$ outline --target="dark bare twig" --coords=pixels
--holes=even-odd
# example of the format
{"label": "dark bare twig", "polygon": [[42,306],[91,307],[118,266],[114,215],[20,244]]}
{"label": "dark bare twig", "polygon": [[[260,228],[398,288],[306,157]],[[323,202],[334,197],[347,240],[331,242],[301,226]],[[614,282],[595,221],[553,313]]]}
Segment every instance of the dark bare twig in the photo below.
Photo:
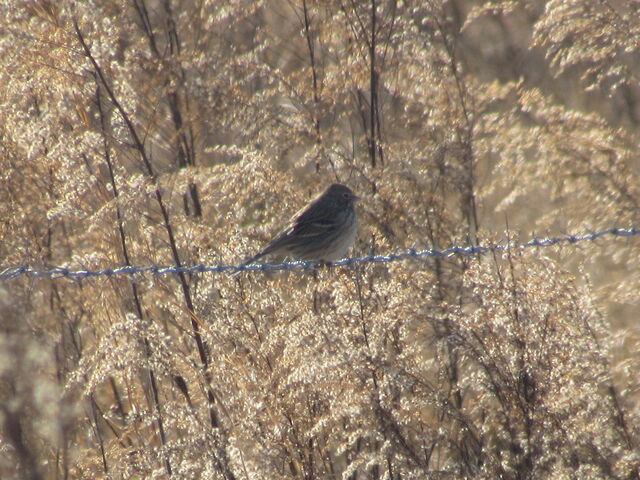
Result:
{"label": "dark bare twig", "polygon": [[[96,60],[87,44],[75,18],[73,22],[75,31],[85,55],[90,61],[101,84],[125,124],[148,176],[154,188],[154,193],[162,218],[164,227],[166,231],[173,261],[177,265],[182,265],[168,211],[165,205],[154,168],[138,133],[129,115],[124,109],[109,84],[102,69]],[[211,373],[209,369],[209,360],[196,316],[189,285],[184,273],[180,273],[178,276],[190,321],[200,360],[203,366],[203,373],[206,383],[205,387],[207,395],[211,428],[220,428],[220,422],[215,407],[216,399],[212,387]],[[227,480],[234,480],[235,476],[229,467],[225,452],[221,449],[222,460],[216,456],[220,469]]]}
{"label": "dark bare twig", "polygon": [[[118,201],[119,194],[110,153],[110,149],[105,135],[102,135],[105,162],[107,165],[112,192],[113,197],[116,203],[115,211],[121,250],[126,266],[131,264],[124,227],[124,221]],[[157,415],[158,432],[160,437],[161,444],[165,446],[167,442],[165,432],[157,382],[154,370],[149,367],[148,372],[150,387],[152,394],[153,402]],[[137,316],[140,321],[144,321],[144,317],[137,285],[131,278],[129,284],[131,288],[131,293]],[[96,89],[96,99],[101,125],[101,131],[106,133],[107,127],[101,97],[101,84],[98,83]],[[150,343],[146,335],[143,340],[146,357],[150,358],[152,354]],[[164,459],[165,468],[168,474],[172,475],[172,469],[170,460],[165,454]],[[95,408],[92,401],[92,405],[95,415]],[[105,472],[107,467],[105,459]]]}

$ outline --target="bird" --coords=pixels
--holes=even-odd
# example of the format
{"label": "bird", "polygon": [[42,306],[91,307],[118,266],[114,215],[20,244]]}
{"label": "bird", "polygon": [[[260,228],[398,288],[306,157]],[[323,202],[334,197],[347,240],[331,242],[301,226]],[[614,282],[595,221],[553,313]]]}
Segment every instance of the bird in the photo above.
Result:
{"label": "bird", "polygon": [[335,183],[331,185],[307,205],[295,214],[289,224],[279,233],[261,250],[255,255],[244,261],[240,266],[246,266],[269,254],[282,254],[302,260],[317,260],[328,263],[344,258],[355,239],[357,228],[357,220],[354,204],[360,198],[347,186]]}

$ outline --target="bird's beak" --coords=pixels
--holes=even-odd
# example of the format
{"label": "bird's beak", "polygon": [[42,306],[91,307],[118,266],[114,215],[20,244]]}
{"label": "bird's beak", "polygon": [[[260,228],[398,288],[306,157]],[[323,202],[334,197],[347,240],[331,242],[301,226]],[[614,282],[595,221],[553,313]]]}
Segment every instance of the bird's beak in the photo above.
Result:
{"label": "bird's beak", "polygon": [[352,200],[354,201],[358,201],[362,198],[361,197],[355,194],[352,194]]}

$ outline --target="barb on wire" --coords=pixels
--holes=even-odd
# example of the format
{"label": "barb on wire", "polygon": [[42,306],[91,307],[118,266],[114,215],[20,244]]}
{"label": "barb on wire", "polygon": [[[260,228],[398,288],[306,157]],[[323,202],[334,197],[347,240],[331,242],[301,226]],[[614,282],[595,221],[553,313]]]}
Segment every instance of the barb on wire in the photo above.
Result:
{"label": "barb on wire", "polygon": [[[300,269],[306,269],[322,262],[315,261],[295,261],[276,264],[263,263],[246,265],[222,264],[214,265],[172,266],[152,265],[139,267],[135,266],[125,266],[95,270],[76,270],[66,267],[55,267],[48,269],[39,269],[21,265],[10,267],[0,271],[0,280],[9,279],[24,275],[36,277],[64,278],[86,278],[90,277],[128,275],[143,273],[151,273],[156,275],[205,273],[209,272],[218,273],[228,272],[233,273],[243,271],[274,271]],[[606,236],[626,237],[640,234],[640,228],[618,228],[614,227],[596,232],[577,235],[570,235],[554,237],[534,238],[524,243],[509,242],[502,244],[494,244],[471,246],[454,246],[443,249],[430,249],[418,250],[413,247],[401,252],[384,255],[371,255],[346,258],[332,264],[336,266],[346,266],[361,263],[383,263],[396,261],[412,258],[435,257],[468,256],[517,249],[552,246],[565,243],[570,244],[596,239]]]}

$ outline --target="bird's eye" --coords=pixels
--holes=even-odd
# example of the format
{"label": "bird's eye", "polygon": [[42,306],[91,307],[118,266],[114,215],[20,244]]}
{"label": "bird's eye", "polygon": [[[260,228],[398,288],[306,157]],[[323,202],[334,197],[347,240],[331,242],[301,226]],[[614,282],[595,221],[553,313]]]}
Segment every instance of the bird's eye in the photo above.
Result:
{"label": "bird's eye", "polygon": [[346,192],[344,194],[343,192],[343,197],[346,199],[350,198],[349,194]]}

